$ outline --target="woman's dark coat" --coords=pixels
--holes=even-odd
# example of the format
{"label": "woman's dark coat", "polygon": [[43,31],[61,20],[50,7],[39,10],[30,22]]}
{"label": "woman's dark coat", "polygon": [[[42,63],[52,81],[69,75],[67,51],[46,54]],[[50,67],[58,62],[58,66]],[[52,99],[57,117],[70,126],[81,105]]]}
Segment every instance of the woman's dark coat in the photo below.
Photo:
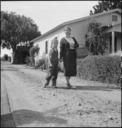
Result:
{"label": "woman's dark coat", "polygon": [[74,45],[74,49],[70,49],[70,45],[68,41],[64,38],[61,39],[60,44],[60,59],[63,59],[64,67],[64,72],[65,76],[76,76],[76,72],[77,74],[76,69],[76,56],[77,58],[76,52],[76,48],[80,46],[79,45],[75,38],[73,37],[72,37],[75,43]]}

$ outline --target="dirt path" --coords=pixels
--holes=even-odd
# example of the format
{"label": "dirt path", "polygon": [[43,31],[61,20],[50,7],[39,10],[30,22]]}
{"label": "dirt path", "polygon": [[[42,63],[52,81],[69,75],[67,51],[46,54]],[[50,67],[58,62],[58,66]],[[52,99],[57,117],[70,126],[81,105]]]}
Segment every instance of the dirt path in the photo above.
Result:
{"label": "dirt path", "polygon": [[[65,80],[63,74],[59,73],[57,84],[58,88],[57,89],[47,88],[43,88],[43,86],[45,79],[46,72],[42,72],[41,70],[36,70],[31,68],[24,65],[12,65],[8,63],[4,63],[2,66],[2,74],[3,78],[11,93],[11,95],[13,94],[15,105],[18,109],[16,111],[16,121],[18,122],[17,126],[61,126],[74,127],[72,126],[78,127],[78,126],[82,127],[87,126],[100,127],[104,126],[105,127],[121,127],[121,90],[114,87],[115,86],[109,87],[109,85],[95,82],[90,82],[76,78],[72,78],[71,82],[74,87],[73,89],[66,89]],[[22,116],[17,116],[20,114]]]}

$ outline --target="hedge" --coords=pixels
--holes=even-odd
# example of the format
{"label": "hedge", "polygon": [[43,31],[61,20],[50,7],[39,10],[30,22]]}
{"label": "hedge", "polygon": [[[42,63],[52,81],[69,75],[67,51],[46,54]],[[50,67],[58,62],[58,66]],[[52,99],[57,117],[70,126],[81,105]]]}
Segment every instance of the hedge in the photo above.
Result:
{"label": "hedge", "polygon": [[8,61],[8,56],[9,55],[5,54],[4,55],[2,58],[3,61]]}
{"label": "hedge", "polygon": [[91,80],[95,81],[99,81],[102,82],[115,84],[120,85],[121,67],[120,68],[121,61],[121,57],[116,55],[114,56],[104,55],[106,56],[88,56],[85,58],[81,60],[78,60],[77,72],[78,76],[82,78],[83,79]]}
{"label": "hedge", "polygon": [[46,58],[45,59],[43,58],[38,60],[37,59],[35,66],[35,68],[40,68],[47,69],[47,63],[48,65]]}

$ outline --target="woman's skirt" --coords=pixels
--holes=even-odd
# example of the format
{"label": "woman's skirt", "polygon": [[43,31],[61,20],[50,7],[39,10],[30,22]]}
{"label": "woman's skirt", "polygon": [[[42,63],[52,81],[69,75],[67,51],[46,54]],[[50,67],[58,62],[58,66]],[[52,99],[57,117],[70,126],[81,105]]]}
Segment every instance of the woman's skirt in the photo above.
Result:
{"label": "woman's skirt", "polygon": [[67,76],[76,76],[77,71],[76,70],[76,50],[75,49],[71,49],[67,51],[64,59],[64,75]]}

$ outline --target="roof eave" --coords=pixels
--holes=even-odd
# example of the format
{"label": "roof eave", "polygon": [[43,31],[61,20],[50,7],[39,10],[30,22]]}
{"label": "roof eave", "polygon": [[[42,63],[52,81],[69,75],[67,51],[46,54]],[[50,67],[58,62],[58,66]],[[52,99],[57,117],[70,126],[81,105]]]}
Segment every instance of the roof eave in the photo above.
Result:
{"label": "roof eave", "polygon": [[117,8],[117,9],[112,10],[100,13],[95,14],[90,16],[85,16],[87,17],[80,18],[73,20],[65,22],[59,25],[48,31],[42,35],[30,41],[31,42],[39,40],[39,39],[44,37],[51,33],[52,32],[57,31],[55,30],[62,28],[60,27],[64,27],[64,26],[72,23],[82,21],[80,20],[84,21],[82,20],[86,20],[90,18],[91,18],[102,15],[108,13],[117,12],[122,13],[122,10]]}

